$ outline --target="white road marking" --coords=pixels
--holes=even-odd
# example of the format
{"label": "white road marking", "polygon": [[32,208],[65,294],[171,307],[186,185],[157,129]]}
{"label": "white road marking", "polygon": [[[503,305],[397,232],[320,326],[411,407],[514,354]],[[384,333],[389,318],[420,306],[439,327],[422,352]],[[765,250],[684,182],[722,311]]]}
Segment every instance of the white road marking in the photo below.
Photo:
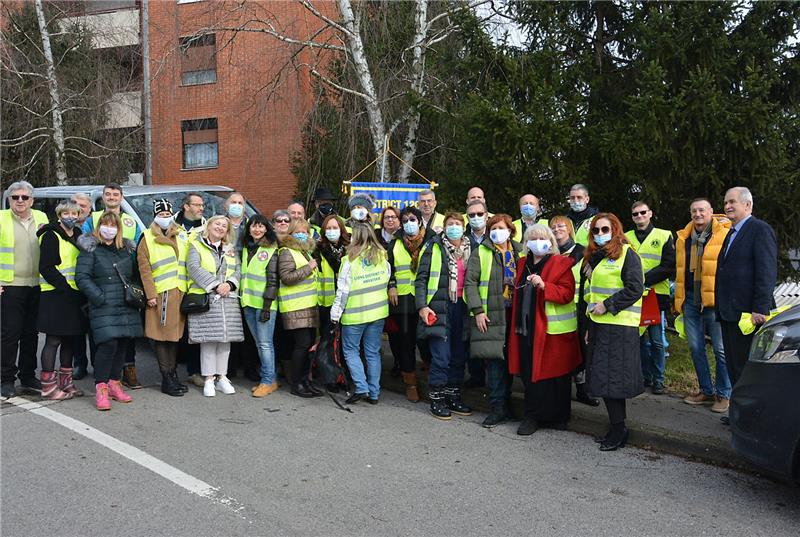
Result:
{"label": "white road marking", "polygon": [[210,500],[231,510],[241,517],[245,518],[242,514],[244,507],[235,499],[222,494],[219,489],[182,471],[159,459],[133,446],[111,436],[87,424],[39,404],[20,397],[13,397],[5,401],[47,419],[89,439],[119,454],[133,462],[155,473],[181,487],[191,493]]}

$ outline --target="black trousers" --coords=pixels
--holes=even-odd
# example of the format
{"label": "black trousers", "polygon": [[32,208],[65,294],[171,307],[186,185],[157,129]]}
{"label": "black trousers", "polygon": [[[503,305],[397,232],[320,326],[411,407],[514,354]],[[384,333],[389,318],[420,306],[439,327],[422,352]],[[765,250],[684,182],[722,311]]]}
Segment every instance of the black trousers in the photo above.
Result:
{"label": "black trousers", "polygon": [[104,342],[98,345],[95,357],[95,365],[94,369],[95,383],[106,383],[110,380],[118,380],[120,379],[128,347],[132,338],[117,338]]}
{"label": "black trousers", "polygon": [[400,314],[396,315],[398,324],[402,327],[405,324],[407,331],[403,332],[402,330],[388,334],[389,343],[393,356],[398,363],[402,372],[407,373],[415,372],[416,360],[416,351],[417,341],[416,337],[417,319],[417,314],[413,312],[408,314],[404,314],[407,318],[403,321]]}
{"label": "black trousers", "polygon": [[726,365],[731,383],[732,388],[741,376],[748,359],[751,344],[755,333],[748,335],[742,334],[738,326],[738,322],[720,321],[724,349],[725,353]]}
{"label": "black trousers", "polygon": [[625,424],[626,416],[626,399],[621,399],[607,398],[603,398],[605,404],[611,425]]}
{"label": "black trousers", "polygon": [[0,315],[1,319],[0,352],[1,357],[0,374],[0,380],[4,383],[14,383],[17,376],[21,379],[34,378],[37,365],[38,333],[36,328],[39,304],[40,290],[39,286],[32,287],[24,286],[4,286],[3,293],[0,297]]}
{"label": "black trousers", "polygon": [[314,343],[316,332],[316,328],[300,328],[287,331],[292,336],[293,344],[291,355],[291,381],[293,385],[300,384],[309,379],[311,359],[309,352],[310,348]]}

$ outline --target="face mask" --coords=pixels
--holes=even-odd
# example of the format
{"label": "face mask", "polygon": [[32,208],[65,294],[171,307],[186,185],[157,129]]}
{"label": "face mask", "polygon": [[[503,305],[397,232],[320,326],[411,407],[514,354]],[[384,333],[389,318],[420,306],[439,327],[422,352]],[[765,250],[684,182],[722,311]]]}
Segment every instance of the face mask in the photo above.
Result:
{"label": "face mask", "polygon": [[536,217],[537,213],[537,209],[534,205],[530,204],[525,204],[521,206],[521,215],[525,218],[532,219]]}
{"label": "face mask", "polygon": [[448,239],[453,240],[460,240],[463,236],[464,230],[462,226],[456,224],[447,226],[445,233]]}
{"label": "face mask", "polygon": [[325,235],[327,239],[331,242],[335,242],[334,243],[338,241],[341,235],[341,231],[338,229],[327,229],[329,230],[325,230]]}
{"label": "face mask", "polygon": [[416,221],[408,221],[403,224],[403,229],[406,234],[410,236],[416,236],[419,231],[419,223]]}
{"label": "face mask", "polygon": [[297,232],[292,234],[293,237],[297,240],[301,242],[304,242],[308,240],[308,234],[303,232]]}
{"label": "face mask", "polygon": [[111,226],[101,225],[99,228],[99,232],[102,238],[106,240],[112,240],[117,236],[118,230],[116,227]]}
{"label": "face mask", "polygon": [[65,217],[60,219],[60,220],[64,227],[68,229],[72,229],[77,223],[77,218],[73,217]]}
{"label": "face mask", "polygon": [[494,244],[504,244],[508,239],[510,235],[510,230],[506,229],[495,229],[490,232],[490,238]]}
{"label": "face mask", "polygon": [[570,201],[570,208],[575,212],[580,212],[584,211],[587,207],[585,203],[581,202],[574,201]]}
{"label": "face mask", "polygon": [[170,227],[174,219],[171,215],[170,217],[155,217],[154,221],[163,231]]}
{"label": "face mask", "polygon": [[333,213],[334,211],[333,205],[329,203],[325,203],[325,204],[320,205],[318,209],[318,210],[322,216],[327,216]]}
{"label": "face mask", "polygon": [[469,222],[471,227],[476,230],[482,230],[485,226],[485,217],[480,217],[476,216],[474,217],[469,217]]}
{"label": "face mask", "polygon": [[358,207],[351,210],[351,215],[354,219],[358,221],[362,221],[366,219],[368,213],[366,208]]}
{"label": "face mask", "polygon": [[610,241],[612,236],[611,233],[607,233],[609,234],[599,235],[593,235],[595,243],[599,246],[603,246]]}
{"label": "face mask", "polygon": [[551,252],[552,245],[549,240],[541,239],[534,240],[529,240],[527,243],[528,249],[535,255],[541,256]]}
{"label": "face mask", "polygon": [[243,215],[244,209],[243,205],[235,204],[231,204],[228,208],[228,214],[230,217],[237,218],[241,217]]}

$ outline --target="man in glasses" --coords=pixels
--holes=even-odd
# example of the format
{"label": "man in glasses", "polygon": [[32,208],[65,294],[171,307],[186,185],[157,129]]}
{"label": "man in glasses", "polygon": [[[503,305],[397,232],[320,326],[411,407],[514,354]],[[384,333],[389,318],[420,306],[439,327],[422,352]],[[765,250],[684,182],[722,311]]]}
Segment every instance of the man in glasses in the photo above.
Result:
{"label": "man in glasses", "polygon": [[0,292],[3,296],[0,300],[2,332],[0,339],[1,366],[0,371],[0,383],[2,398],[6,399],[15,395],[15,379],[19,378],[22,390],[28,392],[41,393],[41,384],[36,377],[38,341],[37,322],[40,289],[39,284],[39,249],[37,231],[49,221],[43,212],[33,209],[33,186],[26,181],[17,181],[8,187],[10,209],[0,210]]}
{"label": "man in glasses", "polygon": [[[653,214],[647,203],[637,200],[632,206],[632,219],[636,228],[625,233],[632,246],[640,256],[644,273],[644,284],[647,292],[655,293],[660,311],[664,312],[670,308],[670,289],[669,280],[675,276],[675,249],[671,231],[653,227],[652,221]],[[664,385],[666,356],[665,352],[663,324],[659,322],[647,327],[641,338],[640,349],[644,382],[646,387],[652,387],[652,393],[659,395],[666,393]]]}
{"label": "man in glasses", "polygon": [[599,212],[597,208],[589,206],[590,199],[588,187],[586,185],[578,183],[573,185],[570,189],[568,198],[570,209],[567,214],[573,224],[575,231],[575,242],[584,246],[588,246],[589,228],[592,218]]}
{"label": "man in glasses", "polygon": [[419,191],[418,198],[418,207],[422,213],[423,225],[426,229],[429,229],[436,233],[440,233],[443,229],[444,225],[444,215],[436,211],[437,202],[435,194],[431,189]]}
{"label": "man in glasses", "polygon": [[204,200],[201,193],[195,192],[189,192],[184,197],[182,201],[182,208],[175,216],[175,222],[183,227],[189,233],[192,238],[202,233],[205,225],[204,211],[205,207]]}

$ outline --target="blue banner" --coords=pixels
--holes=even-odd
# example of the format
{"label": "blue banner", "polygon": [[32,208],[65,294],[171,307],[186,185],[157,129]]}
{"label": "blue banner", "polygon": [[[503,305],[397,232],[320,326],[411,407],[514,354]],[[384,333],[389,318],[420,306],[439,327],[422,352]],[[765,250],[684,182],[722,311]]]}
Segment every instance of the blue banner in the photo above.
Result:
{"label": "blue banner", "polygon": [[417,206],[417,198],[420,191],[432,189],[430,184],[388,183],[362,182],[352,182],[350,185],[350,195],[358,193],[368,193],[372,195],[375,200],[374,213],[379,214],[388,206],[392,206],[401,209],[407,206]]}

